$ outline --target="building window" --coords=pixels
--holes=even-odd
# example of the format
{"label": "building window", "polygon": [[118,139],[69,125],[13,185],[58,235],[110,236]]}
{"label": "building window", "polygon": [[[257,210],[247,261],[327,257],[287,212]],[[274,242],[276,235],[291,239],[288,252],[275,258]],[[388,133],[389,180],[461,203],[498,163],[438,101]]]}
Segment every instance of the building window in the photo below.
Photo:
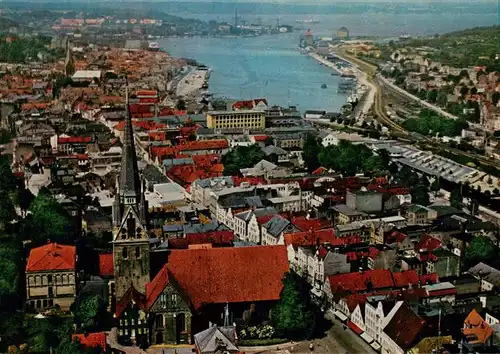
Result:
{"label": "building window", "polygon": [[49,297],[53,297],[54,295],[53,291],[53,287],[48,287],[48,295]]}
{"label": "building window", "polygon": [[161,294],[160,297],[160,305],[162,308],[166,308],[167,306],[167,295],[165,294]]}
{"label": "building window", "polygon": [[126,247],[122,248],[122,257],[123,259],[127,259],[128,257],[128,251]]}
{"label": "building window", "polygon": [[53,278],[52,280],[52,275],[48,275],[48,284],[52,284]]}
{"label": "building window", "polygon": [[135,256],[136,258],[140,258],[141,254],[140,249],[141,248],[137,246],[135,249]]}
{"label": "building window", "polygon": [[171,294],[171,303],[174,305],[178,304],[177,303],[177,294]]}

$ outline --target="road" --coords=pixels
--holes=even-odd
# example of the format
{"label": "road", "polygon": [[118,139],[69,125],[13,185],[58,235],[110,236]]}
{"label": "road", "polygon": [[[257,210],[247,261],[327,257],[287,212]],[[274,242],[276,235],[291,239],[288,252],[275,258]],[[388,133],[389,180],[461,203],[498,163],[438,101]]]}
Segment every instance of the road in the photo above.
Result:
{"label": "road", "polygon": [[205,80],[207,74],[207,70],[203,70],[193,69],[190,73],[180,80],[177,86],[176,92],[177,96],[181,97],[185,97],[193,94],[197,94],[199,89],[201,88]]}
{"label": "road", "polygon": [[[337,320],[333,314],[329,310],[325,317],[333,322],[333,326],[329,330],[323,338],[314,340],[314,349],[313,353],[330,354],[328,353],[345,354],[345,353],[354,354],[360,353],[367,354],[375,354],[376,352],[361,338],[348,328],[344,330],[341,322]],[[310,342],[298,343],[293,349],[288,349],[292,353],[305,353],[310,352],[309,347]]]}

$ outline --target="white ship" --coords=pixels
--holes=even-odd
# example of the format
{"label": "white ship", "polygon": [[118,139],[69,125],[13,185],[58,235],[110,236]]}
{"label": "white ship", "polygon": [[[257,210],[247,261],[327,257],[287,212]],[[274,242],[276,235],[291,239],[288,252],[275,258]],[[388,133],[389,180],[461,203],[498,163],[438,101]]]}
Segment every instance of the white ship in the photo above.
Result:
{"label": "white ship", "polygon": [[148,49],[151,51],[159,51],[160,49],[160,47],[158,43],[156,42],[150,42],[148,46]]}
{"label": "white ship", "polygon": [[296,23],[307,24],[317,24],[320,22],[317,20],[315,20],[311,18],[312,19],[302,20],[296,20]]}

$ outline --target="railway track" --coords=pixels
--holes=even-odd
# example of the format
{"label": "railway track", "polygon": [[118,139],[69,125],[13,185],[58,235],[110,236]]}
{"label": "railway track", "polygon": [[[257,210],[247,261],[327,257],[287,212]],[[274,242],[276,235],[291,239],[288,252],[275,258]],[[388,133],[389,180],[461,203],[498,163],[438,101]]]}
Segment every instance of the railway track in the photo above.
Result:
{"label": "railway track", "polygon": [[[375,95],[374,105],[373,109],[375,114],[378,118],[379,122],[383,124],[406,137],[410,137],[418,142],[424,143],[424,146],[434,149],[436,148],[436,142],[432,139],[428,137],[417,137],[413,136],[406,130],[396,122],[395,122],[386,114],[386,101],[384,97],[384,91],[391,95],[399,98],[404,102],[410,102],[408,98],[403,94],[392,89],[386,85],[381,84],[376,78],[377,67],[374,65],[363,61],[341,50],[338,54],[339,54],[358,66],[362,70],[367,73],[367,80],[377,88]],[[442,146],[443,150],[453,154],[474,160],[483,165],[491,167],[498,168],[498,162],[492,161],[490,159],[478,154],[466,152],[458,149]]]}

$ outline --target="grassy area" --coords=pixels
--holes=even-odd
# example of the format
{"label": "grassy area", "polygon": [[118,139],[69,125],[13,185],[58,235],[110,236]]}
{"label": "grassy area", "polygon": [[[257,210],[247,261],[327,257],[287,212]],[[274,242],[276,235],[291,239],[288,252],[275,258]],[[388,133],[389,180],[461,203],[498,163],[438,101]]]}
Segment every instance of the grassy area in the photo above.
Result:
{"label": "grassy area", "polygon": [[463,129],[467,128],[468,124],[465,120],[461,119],[454,120],[443,117],[431,110],[423,109],[418,116],[418,118],[410,118],[403,122],[402,125],[406,130],[424,135],[435,136],[437,133],[441,136],[447,136],[451,137],[460,135]]}
{"label": "grassy area", "polygon": [[500,70],[500,60],[494,58],[500,53],[500,25],[489,27],[482,27],[430,37],[424,38],[413,39],[409,41],[400,43],[391,43],[387,46],[381,46],[392,51],[401,48],[416,47],[425,47],[429,49],[428,58],[446,65],[459,68],[479,65],[483,65],[489,67],[491,71]]}
{"label": "grassy area", "polygon": [[279,338],[272,338],[268,339],[251,339],[243,340],[239,341],[238,345],[241,346],[266,346],[282,344],[288,342],[288,340],[287,339]]}

